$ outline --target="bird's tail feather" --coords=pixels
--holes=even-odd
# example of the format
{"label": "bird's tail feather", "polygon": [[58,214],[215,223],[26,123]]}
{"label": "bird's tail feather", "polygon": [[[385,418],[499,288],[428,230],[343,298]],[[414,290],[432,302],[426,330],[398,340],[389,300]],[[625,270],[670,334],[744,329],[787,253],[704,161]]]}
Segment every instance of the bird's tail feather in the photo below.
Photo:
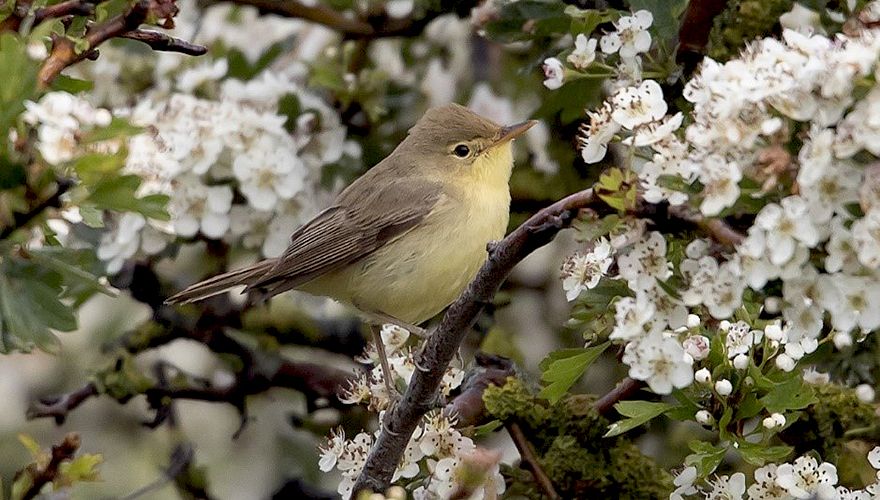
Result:
{"label": "bird's tail feather", "polygon": [[249,286],[259,281],[262,276],[275,266],[276,259],[266,259],[251,266],[225,273],[194,284],[165,300],[165,304],[191,303],[217,295],[237,286],[245,285]]}

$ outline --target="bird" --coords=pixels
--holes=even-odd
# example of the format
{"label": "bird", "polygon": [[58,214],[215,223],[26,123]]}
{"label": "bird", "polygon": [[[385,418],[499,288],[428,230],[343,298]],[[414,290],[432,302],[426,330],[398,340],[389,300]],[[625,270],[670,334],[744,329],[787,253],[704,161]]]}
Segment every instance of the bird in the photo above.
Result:
{"label": "bird", "polygon": [[327,208],[293,232],[288,248],[280,255],[194,284],[165,300],[169,304],[188,303],[211,297],[244,284],[244,293],[255,292],[266,298],[291,290],[329,297],[355,308],[368,319],[388,385],[390,372],[378,328],[384,323],[396,324],[419,336],[426,334],[420,325],[445,309],[460,295],[488,257],[487,245],[504,237],[509,222],[510,198],[509,183],[514,163],[512,141],[536,124],[534,120],[503,126],[455,103],[428,109],[387,157],[346,187]]}

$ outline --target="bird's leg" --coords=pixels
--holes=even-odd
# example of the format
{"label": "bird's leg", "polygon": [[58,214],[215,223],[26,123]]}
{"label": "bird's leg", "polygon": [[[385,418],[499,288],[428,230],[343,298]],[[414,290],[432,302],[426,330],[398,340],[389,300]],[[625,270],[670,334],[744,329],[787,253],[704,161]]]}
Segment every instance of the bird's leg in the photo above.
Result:
{"label": "bird's leg", "polygon": [[371,323],[370,328],[382,369],[384,381],[389,394],[389,398],[393,400],[397,397],[397,389],[393,382],[393,373],[391,370],[386,353],[384,344],[381,337],[381,326],[372,324]]}
{"label": "bird's leg", "polygon": [[422,339],[427,338],[429,334],[426,329],[408,323],[400,320],[392,316],[379,312],[372,312],[366,313],[371,319],[379,323],[380,325],[384,323],[392,324],[408,331],[412,334]]}

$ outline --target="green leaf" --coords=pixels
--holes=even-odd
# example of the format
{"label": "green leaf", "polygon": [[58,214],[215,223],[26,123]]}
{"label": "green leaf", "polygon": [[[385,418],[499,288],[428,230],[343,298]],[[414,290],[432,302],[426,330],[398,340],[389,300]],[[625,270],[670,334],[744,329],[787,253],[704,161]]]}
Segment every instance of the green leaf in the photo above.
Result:
{"label": "green leaf", "polygon": [[31,258],[38,263],[61,274],[65,285],[64,296],[74,298],[74,305],[78,306],[97,293],[103,294],[114,298],[118,294],[100,282],[98,275],[103,271],[103,265],[91,249],[76,250],[65,248],[44,248],[30,252]]}
{"label": "green leaf", "polygon": [[584,34],[588,36],[602,23],[613,21],[619,18],[619,13],[613,10],[581,9],[573,5],[569,5],[564,8],[564,13],[572,18],[570,31],[573,36],[580,34]]}
{"label": "green leaf", "polygon": [[734,417],[736,421],[747,419],[756,416],[764,409],[764,405],[759,401],[754,391],[748,391],[741,402],[737,405],[736,412]]}
{"label": "green leaf", "polygon": [[504,425],[500,420],[495,419],[485,424],[475,427],[473,431],[474,433],[474,437],[482,437],[488,435],[492,433]]}
{"label": "green leaf", "polygon": [[819,401],[812,386],[804,381],[800,375],[795,373],[788,380],[778,384],[766,395],[759,400],[770,413],[784,413],[791,410],[803,409]]}
{"label": "green leaf", "polygon": [[142,133],[144,129],[131,124],[125,118],[114,117],[108,126],[91,130],[82,137],[81,142],[85,144],[109,140],[126,138],[132,136]]}
{"label": "green leaf", "polygon": [[792,453],[793,448],[789,446],[768,446],[763,443],[752,443],[745,441],[739,441],[737,448],[740,454],[747,463],[756,466],[762,466],[768,462],[780,462]]}
{"label": "green leaf", "polygon": [[[6,144],[5,132],[11,126],[18,115],[25,109],[24,102],[34,96],[37,86],[38,63],[28,57],[24,42],[14,34],[6,32],[0,35],[0,67],[3,73],[2,82],[0,86],[0,130],[4,131],[4,137],[0,144]],[[1,152],[5,146],[0,146]]]}
{"label": "green leaf", "polygon": [[609,307],[613,301],[619,297],[631,296],[632,292],[624,280],[603,279],[598,283],[596,287],[581,294],[577,301],[572,317],[583,322],[592,321],[606,313],[614,313]]}
{"label": "green leaf", "polygon": [[728,449],[728,446],[716,445],[703,441],[696,440],[689,442],[689,447],[694,453],[686,457],[684,463],[688,465],[696,466],[698,477],[705,477],[714,472],[722,460]]}
{"label": "green leaf", "polygon": [[619,435],[640,426],[672,409],[675,406],[665,403],[659,402],[637,401],[623,401],[615,405],[616,410],[627,418],[614,423],[610,426],[604,437],[611,437]]}
{"label": "green leaf", "polygon": [[652,13],[654,19],[650,31],[657,34],[656,38],[662,39],[670,39],[676,37],[680,26],[680,20],[688,4],[688,0],[630,0],[629,5],[633,12],[643,9],[648,10]]}
{"label": "green leaf", "polygon": [[0,152],[0,190],[9,189],[24,185],[26,182],[26,174],[25,167],[19,163],[11,162],[9,161],[8,157]]}
{"label": "green leaf", "polygon": [[581,377],[590,364],[594,362],[611,343],[606,341],[605,343],[587,348],[573,349],[566,349],[552,353],[546,359],[541,362],[542,374],[542,380],[549,383],[540,391],[539,396],[547,399],[552,403],[557,403]]}
{"label": "green leaf", "polygon": [[71,461],[62,463],[59,469],[63,483],[70,485],[76,482],[90,482],[99,480],[99,473],[97,468],[103,461],[102,455],[98,454],[84,454],[75,458]]}
{"label": "green leaf", "polygon": [[63,74],[59,74],[53,81],[51,85],[52,90],[57,91],[63,91],[74,94],[91,90],[95,85],[91,82],[86,80],[78,79]]}
{"label": "green leaf", "polygon": [[566,33],[571,25],[571,18],[565,13],[565,3],[552,0],[521,0],[516,2],[510,2],[503,5],[494,19],[485,25],[485,31],[489,38],[499,42],[506,43],[515,41],[528,40]]}
{"label": "green leaf", "polygon": [[41,447],[37,441],[29,435],[22,433],[18,433],[17,437],[19,441],[28,451],[31,455],[34,460],[38,460],[42,453]]}
{"label": "green leaf", "polygon": [[6,259],[0,269],[0,319],[3,325],[0,349],[7,352],[13,349],[29,349],[34,345],[48,351],[54,350],[58,342],[51,330],[70,331],[76,328],[77,322],[72,308],[60,302],[63,278],[58,273],[41,267],[31,262],[25,262],[18,259]]}
{"label": "green leaf", "polygon": [[169,216],[165,208],[169,199],[167,195],[158,194],[148,195],[141,198],[136,198],[136,192],[141,183],[141,179],[134,175],[125,175],[107,179],[96,184],[88,200],[100,208],[111,210],[136,212],[150,218],[161,220],[168,220]]}
{"label": "green leaf", "polygon": [[114,154],[110,155],[101,153],[87,153],[74,160],[72,167],[83,182],[87,184],[94,184],[104,179],[110,174],[118,171],[125,165],[125,154]]}
{"label": "green leaf", "polygon": [[83,219],[83,223],[88,226],[94,228],[104,228],[103,211],[91,204],[81,204],[79,207],[79,212]]}

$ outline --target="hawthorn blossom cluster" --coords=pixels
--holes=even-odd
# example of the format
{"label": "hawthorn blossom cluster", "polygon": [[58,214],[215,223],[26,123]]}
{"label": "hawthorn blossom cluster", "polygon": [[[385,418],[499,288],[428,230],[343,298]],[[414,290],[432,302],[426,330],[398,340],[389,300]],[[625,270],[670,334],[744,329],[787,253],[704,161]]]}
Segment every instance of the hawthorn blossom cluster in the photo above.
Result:
{"label": "hawthorn blossom cluster", "polygon": [[[653,23],[653,14],[647,10],[640,10],[630,15],[620,17],[612,23],[615,29],[597,38],[590,38],[582,33],[576,36],[574,42],[575,48],[564,59],[571,66],[567,69],[559,58],[553,57],[544,60],[543,69],[545,76],[544,84],[548,89],[555,90],[561,87],[567,79],[593,77],[591,69],[607,72],[598,75],[603,78],[610,75],[605,73],[613,70],[613,85],[624,86],[629,82],[641,81],[642,65],[640,54],[648,52],[652,44],[652,38],[649,29]],[[604,57],[598,57],[597,44]],[[609,66],[616,61],[616,67]]]}
{"label": "hawthorn blossom cluster", "polygon": [[670,496],[670,500],[681,500],[687,498],[724,498],[732,500],[808,499],[831,500],[868,500],[880,496],[880,447],[875,447],[867,455],[868,461],[875,470],[876,481],[862,489],[852,490],[843,486],[838,486],[838,470],[832,463],[823,462],[811,455],[800,456],[792,462],[779,464],[771,463],[754,470],[753,479],[747,487],[745,474],[741,472],[720,476],[698,483],[696,466],[685,467],[674,480],[676,489]]}
{"label": "hawthorn blossom cluster", "polygon": [[113,117],[109,110],[93,106],[88,102],[67,92],[59,91],[45,94],[38,102],[25,102],[26,110],[22,119],[37,130],[37,148],[44,160],[52,165],[58,165],[71,160],[88,149],[80,139],[93,129],[109,126]]}
{"label": "hawthorn blossom cluster", "polygon": [[[710,254],[707,241],[691,241],[679,262],[668,262],[667,242],[660,233],[645,233],[637,243],[615,248],[618,275],[607,276],[611,260],[602,241],[586,256],[575,255],[564,268],[563,285],[570,301],[603,279],[625,280],[632,294],[615,301],[615,322],[610,338],[627,344],[623,361],[630,366],[630,376],[647,382],[656,392],[666,393],[691,383],[690,363],[698,359],[684,347],[687,314],[728,321],[743,304],[743,294],[749,287],[766,299],[765,313],[777,315],[770,339],[775,343],[774,364],[787,373],[825,337],[844,349],[880,326],[880,202],[880,172],[868,159],[877,154],[880,88],[874,81],[880,58],[880,30],[868,29],[832,38],[784,30],[782,41],[767,37],[749,46],[740,57],[721,64],[707,59],[698,75],[686,84],[684,95],[694,106],[683,129],[683,113],[670,115],[659,84],[650,80],[615,90],[598,110],[591,112],[580,143],[584,161],[600,161],[610,142],[623,136],[622,144],[647,157],[631,165],[639,177],[644,198],[650,202],[691,203],[708,217],[732,208],[745,194],[760,206],[744,241],[729,255]],[[765,286],[781,280],[781,297],[766,296]]]}
{"label": "hawthorn blossom cluster", "polygon": [[[345,140],[346,130],[340,123],[338,115],[318,98],[301,88],[293,75],[266,72],[251,81],[224,80],[219,100],[201,99],[187,94],[175,93],[160,101],[144,101],[129,112],[131,122],[146,127],[148,132],[131,138],[125,171],[144,179],[143,194],[165,194],[169,196],[170,224],[149,219],[144,227],[147,234],[139,248],[147,254],[156,253],[175,238],[189,239],[200,235],[246,248],[258,248],[265,257],[278,256],[286,247],[289,234],[317,212],[327,194],[319,184],[322,167],[339,161],[343,155],[359,158],[359,148]],[[139,236],[118,223],[114,230],[106,234],[99,249],[105,259],[115,264],[133,256],[138,247],[129,241]],[[277,102],[283,95],[295,95],[304,111],[297,116],[282,116],[276,110]],[[116,264],[108,272],[119,270]]]}
{"label": "hawthorn blossom cluster", "polygon": [[[448,499],[463,475],[473,468],[474,462],[481,462],[481,472],[486,478],[485,484],[477,492],[477,498],[503,493],[506,484],[501,476],[497,457],[487,466],[473,440],[456,429],[456,417],[441,411],[435,411],[427,414],[412,437],[391,482],[402,480],[417,480],[418,484],[411,495],[418,500]],[[341,429],[331,434],[326,445],[321,448],[320,469],[326,473],[336,468],[343,476],[337,491],[344,498],[350,496],[352,488],[365,463],[368,454],[381,429],[372,433],[362,432],[348,440]],[[379,422],[384,420],[385,412],[398,398],[399,394],[389,394],[375,344],[370,345],[358,361],[374,367],[353,381],[340,400],[348,404],[366,404],[371,411],[379,412]],[[416,368],[413,348],[406,345],[409,338],[409,331],[394,325],[383,325],[381,336],[393,378],[393,385],[408,384]],[[440,392],[445,397],[462,384],[464,373],[461,369],[450,366],[442,379]]]}

